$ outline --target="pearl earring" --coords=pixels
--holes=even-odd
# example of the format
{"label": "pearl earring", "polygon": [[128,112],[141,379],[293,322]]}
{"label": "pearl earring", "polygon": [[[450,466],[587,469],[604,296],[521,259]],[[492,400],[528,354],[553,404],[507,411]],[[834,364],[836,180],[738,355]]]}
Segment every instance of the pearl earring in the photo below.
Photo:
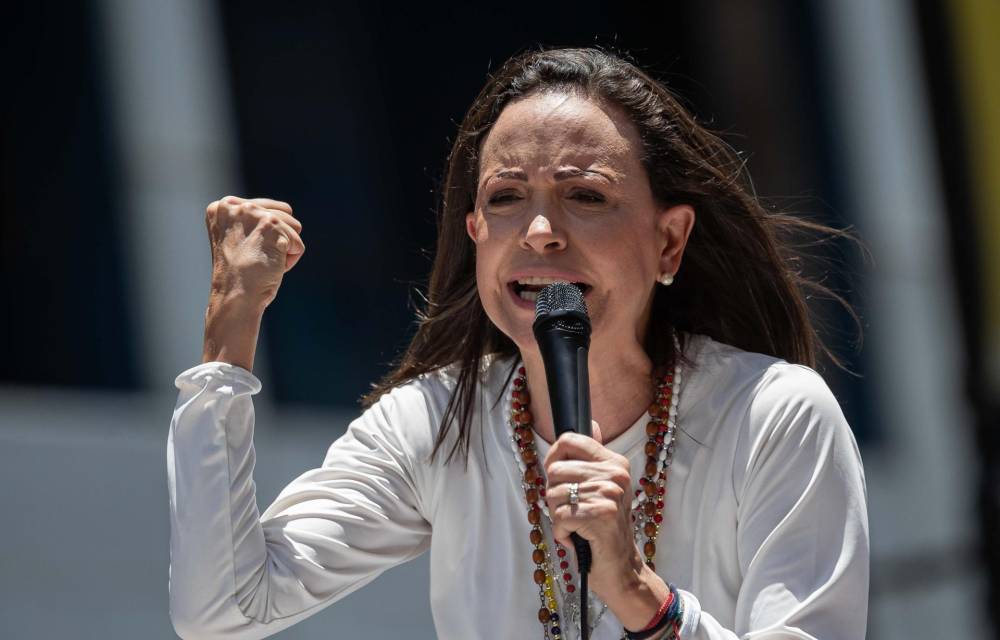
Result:
{"label": "pearl earring", "polygon": [[658,281],[665,286],[670,286],[673,282],[674,278],[673,274],[665,273]]}

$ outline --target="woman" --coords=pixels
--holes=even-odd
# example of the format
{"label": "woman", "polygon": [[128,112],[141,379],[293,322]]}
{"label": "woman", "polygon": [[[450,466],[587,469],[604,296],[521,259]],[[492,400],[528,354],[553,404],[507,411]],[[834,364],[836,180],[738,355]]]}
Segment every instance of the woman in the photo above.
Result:
{"label": "woman", "polygon": [[[810,324],[802,292],[814,286],[798,277],[782,241],[786,231],[823,229],[764,211],[754,198],[740,161],[726,145],[700,127],[662,86],[632,65],[594,49],[530,52],[507,62],[485,87],[466,116],[448,162],[427,310],[401,364],[368,397],[366,410],[331,447],[322,466],[297,478],[259,518],[252,483],[252,402],[261,383],[250,373],[260,316],[304,250],[300,225],[285,202],[228,197],[209,206],[207,216],[214,266],[203,363],[181,374],[168,447],[172,518],[171,615],[180,636],[242,638],[267,636],[321,609],[395,565],[431,550],[431,599],[437,634],[443,638],[579,638],[578,578],[568,536],[575,531],[592,545],[589,616],[592,638],[864,638],[867,606],[868,542],[864,480],[857,447],[834,397],[811,367],[821,344]],[[554,440],[543,367],[531,330],[536,292],[550,281],[569,281],[582,288],[593,326],[589,368],[596,439],[570,434]]]}

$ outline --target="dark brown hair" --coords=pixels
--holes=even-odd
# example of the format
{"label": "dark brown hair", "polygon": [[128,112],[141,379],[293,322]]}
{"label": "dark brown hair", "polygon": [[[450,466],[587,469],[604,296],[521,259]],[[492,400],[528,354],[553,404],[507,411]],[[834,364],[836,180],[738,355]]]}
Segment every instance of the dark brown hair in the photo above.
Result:
{"label": "dark brown hair", "polygon": [[619,106],[637,127],[642,143],[642,162],[658,205],[690,204],[697,216],[684,253],[683,266],[672,287],[656,287],[645,346],[655,364],[666,364],[671,357],[669,338],[673,329],[701,334],[748,351],[763,353],[815,367],[818,352],[841,364],[824,344],[813,325],[806,302],[807,294],[816,293],[840,301],[857,321],[857,317],[843,299],[828,288],[803,276],[791,240],[801,233],[843,236],[848,233],[782,213],[768,211],[759,203],[742,160],[728,144],[699,124],[666,87],[629,62],[598,49],[530,50],[509,60],[490,78],[463,119],[447,161],[438,216],[437,246],[424,309],[418,312],[418,329],[399,363],[363,400],[365,407],[374,403],[381,395],[419,375],[454,364],[457,384],[443,417],[434,450],[436,456],[457,417],[459,433],[446,458],[449,462],[458,451],[467,457],[476,386],[483,355],[515,355],[517,346],[488,319],[477,292],[474,245],[465,233],[465,215],[475,207],[480,145],[506,105],[539,92],[567,92]]}

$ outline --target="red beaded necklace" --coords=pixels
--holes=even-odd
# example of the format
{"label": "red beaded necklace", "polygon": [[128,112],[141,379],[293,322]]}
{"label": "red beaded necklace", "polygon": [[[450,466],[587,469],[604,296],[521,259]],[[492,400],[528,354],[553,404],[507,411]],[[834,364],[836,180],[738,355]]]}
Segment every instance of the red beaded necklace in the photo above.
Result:
{"label": "red beaded necklace", "polygon": [[[535,437],[525,370],[522,365],[514,378],[511,402],[511,441],[516,460],[522,472],[522,485],[528,507],[527,518],[531,527],[529,538],[533,546],[532,559],[536,567],[533,576],[539,590],[540,608],[537,613],[546,640],[563,640],[563,633],[555,589],[564,590],[563,601],[576,590],[566,548],[554,540],[558,563],[554,562],[544,538],[542,523],[543,514],[551,521],[545,501],[545,480],[535,445]],[[636,539],[646,537],[642,549],[647,566],[655,570],[656,540],[662,523],[667,474],[674,448],[678,392],[681,379],[680,364],[676,361],[672,371],[655,377],[654,399],[648,410],[650,420],[646,426],[647,441],[645,445],[646,463],[632,505],[632,521]],[[578,604],[570,604],[573,621],[579,624]],[[604,609],[593,619],[592,628],[596,627]],[[681,353],[676,335],[674,341],[676,354]],[[556,578],[555,565],[559,570],[561,580]]]}

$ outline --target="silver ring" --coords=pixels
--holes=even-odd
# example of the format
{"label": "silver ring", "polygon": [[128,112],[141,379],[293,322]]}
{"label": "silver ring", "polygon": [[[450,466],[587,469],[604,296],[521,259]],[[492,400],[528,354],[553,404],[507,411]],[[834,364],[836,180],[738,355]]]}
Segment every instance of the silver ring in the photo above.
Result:
{"label": "silver ring", "polygon": [[579,502],[579,485],[577,482],[569,483],[569,505],[577,505]]}

